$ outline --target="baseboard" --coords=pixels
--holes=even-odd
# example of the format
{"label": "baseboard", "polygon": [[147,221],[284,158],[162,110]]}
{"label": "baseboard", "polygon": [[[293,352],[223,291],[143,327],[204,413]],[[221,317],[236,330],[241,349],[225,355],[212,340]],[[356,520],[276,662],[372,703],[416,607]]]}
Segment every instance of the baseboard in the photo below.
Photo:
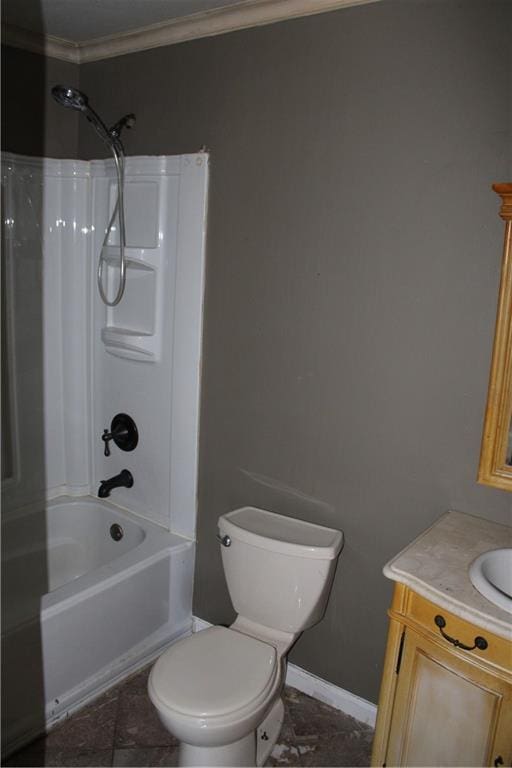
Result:
{"label": "baseboard", "polygon": [[370,726],[375,727],[377,709],[376,705],[309,672],[289,662],[287,669],[286,683],[291,686],[341,711]]}
{"label": "baseboard", "polygon": [[[375,726],[377,710],[376,705],[356,695],[320,678],[309,672],[293,664],[288,663],[286,680],[287,684],[321,701],[373,727]],[[193,617],[193,632],[198,632],[213,625],[197,617]]]}

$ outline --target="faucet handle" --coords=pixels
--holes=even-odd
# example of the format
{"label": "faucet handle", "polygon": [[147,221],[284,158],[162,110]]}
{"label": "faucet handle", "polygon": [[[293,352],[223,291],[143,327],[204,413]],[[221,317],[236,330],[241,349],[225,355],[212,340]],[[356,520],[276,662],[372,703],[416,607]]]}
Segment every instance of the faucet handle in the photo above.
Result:
{"label": "faucet handle", "polygon": [[102,438],[105,444],[104,455],[108,457],[110,454],[109,440],[113,440],[116,445],[123,451],[130,451],[134,450],[138,443],[138,430],[136,425],[132,418],[128,415],[123,413],[118,413],[113,419],[110,426],[110,431],[104,428]]}
{"label": "faucet handle", "polygon": [[110,456],[111,451],[110,453],[109,441],[114,438],[112,432],[109,432],[108,429],[104,429],[102,437],[102,439],[104,442],[104,454],[106,457]]}

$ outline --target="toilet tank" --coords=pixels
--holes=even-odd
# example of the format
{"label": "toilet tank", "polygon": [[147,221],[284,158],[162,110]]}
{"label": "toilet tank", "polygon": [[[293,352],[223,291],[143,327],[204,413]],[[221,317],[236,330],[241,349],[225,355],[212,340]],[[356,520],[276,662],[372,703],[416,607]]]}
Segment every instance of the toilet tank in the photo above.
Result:
{"label": "toilet tank", "polygon": [[332,584],[338,556],[343,545],[343,534],[339,531],[253,507],[243,507],[221,516],[218,522],[220,537],[229,537],[221,547],[223,565],[230,596],[237,614],[256,623],[290,633],[298,633],[320,621],[324,614]]}

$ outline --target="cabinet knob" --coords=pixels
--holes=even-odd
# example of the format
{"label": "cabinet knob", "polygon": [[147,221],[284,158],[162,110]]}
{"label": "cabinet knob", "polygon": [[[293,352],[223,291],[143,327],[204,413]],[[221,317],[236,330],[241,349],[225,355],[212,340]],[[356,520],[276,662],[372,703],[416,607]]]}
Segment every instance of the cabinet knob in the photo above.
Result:
{"label": "cabinet knob", "polygon": [[494,766],[500,766],[504,764],[503,757],[500,755],[496,757],[494,761]]}

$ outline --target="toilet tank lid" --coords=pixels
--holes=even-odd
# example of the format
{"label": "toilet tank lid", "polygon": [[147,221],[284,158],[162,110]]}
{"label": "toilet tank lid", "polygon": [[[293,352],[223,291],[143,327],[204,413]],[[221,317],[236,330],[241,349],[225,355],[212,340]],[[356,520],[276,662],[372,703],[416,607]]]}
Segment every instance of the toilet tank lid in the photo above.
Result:
{"label": "toilet tank lid", "polygon": [[227,513],[219,518],[219,529],[222,535],[226,535],[257,547],[293,556],[329,560],[337,558],[343,543],[343,533],[340,531],[254,507],[246,506]]}

